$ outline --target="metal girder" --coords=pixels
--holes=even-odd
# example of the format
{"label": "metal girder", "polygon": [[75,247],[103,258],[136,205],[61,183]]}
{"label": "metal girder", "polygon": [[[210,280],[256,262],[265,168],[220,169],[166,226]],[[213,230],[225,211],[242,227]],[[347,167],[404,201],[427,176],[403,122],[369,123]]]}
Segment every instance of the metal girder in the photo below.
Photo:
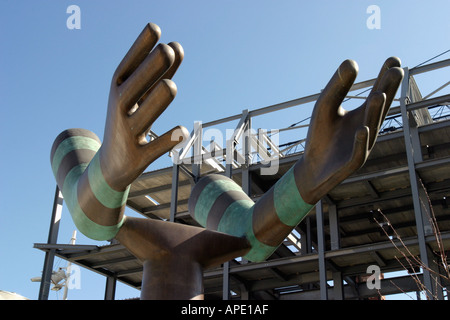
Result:
{"label": "metal girder", "polygon": [[[325,230],[314,244],[315,249],[320,249],[318,253],[306,253],[302,246],[302,255],[279,258],[288,252],[286,248],[277,252],[271,259],[262,263],[231,264],[225,269],[205,271],[205,277],[227,276],[224,280],[229,284],[229,279],[241,279],[246,291],[272,289],[274,285],[282,283],[292,285],[309,281],[318,282],[334,278],[333,273],[340,272],[342,277],[353,272],[360,274],[362,270],[362,265],[339,267],[332,261],[361,254],[370,255],[376,263],[386,270],[394,270],[397,266],[393,260],[386,260],[382,253],[392,249],[392,243],[388,241],[344,248],[340,248],[337,236],[339,234],[337,222],[344,222],[336,216],[330,224],[330,236],[333,231],[333,246],[330,251],[325,250],[324,243],[317,244],[324,235]],[[343,184],[366,181],[370,197],[337,201],[331,200],[338,210],[350,206],[365,205],[398,197],[411,197],[414,188],[408,188],[380,193],[368,179],[373,179],[398,174],[409,174],[414,170],[417,175],[425,173],[425,169],[450,164],[450,156],[425,161],[414,159],[408,165],[350,177]],[[117,272],[102,268],[110,263],[114,265],[132,261],[134,257],[113,258],[102,261],[95,261],[89,264],[83,260],[118,250],[123,250],[121,246],[106,247],[70,245],[70,248],[58,244],[49,238],[49,244],[35,244],[35,247],[76,263],[101,274],[118,279],[142,272],[142,268],[136,267]],[[196,141],[201,146],[202,129],[230,121],[239,120],[234,137],[240,137],[245,128],[250,128],[248,121],[253,117],[313,102],[321,95],[315,94],[309,96],[250,111],[246,110],[242,113],[225,118],[212,121],[196,127],[197,131],[193,131],[188,142],[189,147],[181,150],[186,153]],[[421,100],[412,102],[406,100],[408,89],[405,81],[399,106],[391,108],[389,114],[404,116],[413,111],[441,104],[450,103],[450,94],[433,98],[429,98],[450,83],[448,82]],[[177,169],[188,174],[190,181],[179,181],[177,174],[173,175],[172,184],[141,190],[130,194],[130,198],[142,196],[147,193],[163,191],[193,183],[195,176],[181,163]],[[172,193],[172,205],[166,203],[153,207],[144,208],[148,216],[155,210],[171,209],[171,218],[185,213],[177,213],[175,204],[186,204],[188,200],[177,201],[176,194]],[[285,267],[300,266],[304,263],[309,265],[321,262],[321,273],[297,271],[295,275],[283,272]],[[240,274],[250,271],[260,271],[264,269],[274,270],[271,279],[252,282]],[[410,76],[450,66],[450,59],[408,70]],[[233,174],[248,175],[263,167],[263,163],[251,163],[251,166],[227,167],[227,175],[231,176],[231,168]],[[416,135],[450,126],[450,121],[441,121],[413,128]],[[406,245],[416,247],[425,242],[429,254],[429,244],[436,240],[425,233],[424,239],[410,238],[402,239]],[[448,180],[425,184],[428,191],[436,190],[440,191],[449,189]],[[404,130],[380,136],[378,142],[401,138],[409,133]],[[191,160],[202,162],[208,157],[215,157],[214,151],[210,154],[202,147],[200,153],[194,154]],[[299,153],[279,159],[279,165],[286,165],[294,162],[301,157],[303,153]],[[352,85],[351,91],[373,86],[375,78]],[[244,149],[244,155],[238,152],[240,163],[248,163],[249,149]],[[136,181],[159,175],[158,170],[142,174]],[[317,235],[307,237],[302,233],[301,244],[309,242],[309,249],[313,248],[311,240]],[[229,152],[225,156],[232,157],[236,141],[233,138],[233,146],[221,150]],[[313,291],[290,295],[299,298],[313,296]],[[322,296],[335,297],[333,292],[328,289],[322,289]],[[344,289],[346,298],[357,297],[346,287]],[[363,297],[366,294],[362,284],[355,284]],[[442,233],[444,241],[450,239],[450,232],[446,231]],[[255,149],[260,147],[257,141],[251,141]],[[293,128],[285,128],[285,130],[304,128],[307,124]],[[307,217],[305,223],[314,221],[314,217]],[[408,132],[410,121],[403,121]],[[139,283],[125,282],[138,288]],[[110,286],[108,295],[111,296],[113,288]],[[416,145],[416,152],[424,152],[423,148],[418,150]],[[142,207],[133,209],[141,213]],[[399,279],[397,283],[400,287],[403,280]],[[50,232],[53,238],[58,232]],[[327,260],[329,270],[324,266]],[[264,148],[263,152],[268,152],[268,148]],[[360,214],[350,216],[354,218]],[[407,220],[408,226],[412,222]],[[289,296],[283,294],[281,298]]]}
{"label": "metal girder", "polygon": [[[268,268],[275,268],[289,265],[305,263],[306,262],[318,261],[318,253],[311,253],[304,255],[282,258],[255,263],[236,265],[230,266],[230,273],[237,273]],[[347,256],[348,255],[356,255],[373,251],[378,251],[395,248],[390,240],[382,242],[357,246],[348,248],[343,248],[331,251],[326,251],[324,255],[326,259],[330,259]],[[418,241],[416,237],[410,237],[402,240],[406,246],[414,246],[418,245]],[[205,271],[205,277],[214,277],[221,273],[221,268]],[[443,240],[446,240],[450,239],[450,232],[446,232],[441,234]],[[435,240],[434,236],[426,236],[426,242],[434,242]],[[392,240],[398,245],[402,245],[399,240]]]}
{"label": "metal girder", "polygon": [[[57,243],[59,229],[60,223],[63,204],[63,197],[60,189],[56,186],[54,197],[53,207],[52,212],[50,224],[47,245],[53,245]],[[55,253],[56,249],[52,248],[45,253],[44,263],[41,282],[39,291],[38,300],[48,300],[49,290],[50,290],[51,278],[54,261]]]}
{"label": "metal girder", "polygon": [[[404,292],[417,291],[417,284],[415,279],[410,276],[404,276],[402,277],[380,280],[380,291],[373,289],[369,289],[366,283],[358,283],[356,291],[352,286],[348,285],[343,287],[345,298],[349,300],[372,297],[377,297],[392,294],[401,293],[398,288],[404,288]],[[306,290],[291,293],[287,293],[280,296],[280,300],[315,300],[320,298],[320,290]],[[328,294],[331,300],[336,300],[336,296],[333,288],[327,288]],[[419,274],[419,281],[422,281],[423,277]]]}

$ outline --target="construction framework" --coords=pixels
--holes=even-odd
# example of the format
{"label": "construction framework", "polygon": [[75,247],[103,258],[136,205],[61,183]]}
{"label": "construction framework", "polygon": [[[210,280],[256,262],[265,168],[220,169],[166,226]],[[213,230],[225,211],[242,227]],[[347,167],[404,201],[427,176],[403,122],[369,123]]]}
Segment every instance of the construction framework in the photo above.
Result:
{"label": "construction framework", "polygon": [[[447,299],[450,283],[447,256],[450,246],[450,94],[441,94],[450,84],[440,70],[448,71],[449,59],[409,69],[405,67],[404,80],[380,132],[377,142],[365,165],[324,197],[266,262],[254,263],[239,258],[204,272],[205,299],[363,299],[404,292],[420,292],[429,299]],[[307,123],[301,122],[286,128],[269,131],[255,128],[257,117],[305,107],[314,103],[320,94],[316,94],[255,110],[245,110],[240,114],[206,123],[196,123],[189,139],[182,149],[171,153],[173,166],[143,173],[131,186],[127,207],[150,219],[167,220],[185,224],[198,225],[189,215],[187,206],[191,188],[201,176],[211,173],[221,173],[230,177],[242,186],[243,190],[255,201],[277,181],[302,155]],[[112,242],[106,246],[57,244],[57,238],[63,203],[62,193],[56,188],[48,239],[47,243],[35,243],[34,247],[45,252],[44,268],[38,299],[48,299],[54,256],[59,257],[105,276],[105,299],[114,299],[116,280],[139,289],[142,281],[142,263],[118,242]],[[423,97],[416,79],[424,74],[444,83]],[[212,137],[212,127],[217,138],[220,126],[235,128],[226,136],[225,146]],[[372,87],[375,79],[353,84],[352,92]],[[383,280],[382,275],[395,271],[407,271],[409,273]],[[280,140],[282,135],[298,137],[286,143]],[[362,93],[346,97],[353,100],[363,99]]]}

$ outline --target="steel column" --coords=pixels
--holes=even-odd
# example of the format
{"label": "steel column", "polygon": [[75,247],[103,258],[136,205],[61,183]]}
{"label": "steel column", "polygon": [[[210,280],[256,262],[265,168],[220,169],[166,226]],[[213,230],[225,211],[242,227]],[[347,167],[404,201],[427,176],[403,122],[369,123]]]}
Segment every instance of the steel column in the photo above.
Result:
{"label": "steel column", "polygon": [[[418,179],[415,167],[415,159],[420,158],[420,156],[414,154],[422,150],[414,150],[414,148],[411,136],[410,118],[411,114],[408,112],[407,108],[409,85],[409,68],[404,68],[405,75],[401,87],[400,107],[402,118],[403,128],[405,143],[410,181],[413,201],[416,224],[418,243],[419,241],[420,258],[423,264],[427,267],[430,265],[429,263],[424,227],[422,209],[421,211],[420,194],[417,181]],[[433,299],[432,295],[433,289],[430,271],[426,268],[423,268],[423,283],[426,289],[425,293],[429,299]]]}
{"label": "steel column", "polygon": [[306,250],[305,254],[312,253],[312,242],[311,223],[311,217],[309,216],[307,216],[305,220],[306,220]]}
{"label": "steel column", "polygon": [[[251,162],[251,147],[250,142],[251,136],[250,138],[251,132],[251,118],[247,116],[244,127],[243,144],[243,151],[245,162],[242,166],[242,188],[245,193],[250,196],[250,180],[249,169]],[[248,110],[244,110],[244,115],[248,113]]]}
{"label": "steel column", "polygon": [[105,293],[104,300],[113,300],[115,299],[116,285],[117,281],[115,276],[107,276],[106,279]]}
{"label": "steel column", "polygon": [[328,300],[327,275],[325,255],[325,247],[324,226],[324,222],[323,203],[321,199],[316,205],[316,219],[317,227],[318,249],[319,275],[320,283],[320,296],[321,300]]}
{"label": "steel column", "polygon": [[229,270],[230,262],[228,261],[223,264],[223,286],[222,290],[223,300],[229,300],[230,295],[229,282]]}
{"label": "steel column", "polygon": [[[47,244],[56,244],[57,242],[59,229],[62,210],[63,204],[63,197],[57,185],[56,187],[53,205],[52,213]],[[45,253],[44,263],[38,299],[41,300],[48,300],[49,293],[51,282],[51,277],[52,273],[55,254],[56,249],[51,249]]]}
{"label": "steel column", "polygon": [[194,161],[192,166],[192,170],[194,177],[195,183],[200,178],[201,172],[201,167],[203,160],[201,156],[202,154],[202,144],[203,134],[202,123],[200,122],[195,122],[194,125],[194,136],[195,134],[193,149],[193,155]]}
{"label": "steel column", "polygon": [[344,287],[342,273],[338,271],[334,272],[333,273],[333,285],[334,283],[333,290],[333,296],[334,300],[344,300]]}
{"label": "steel column", "polygon": [[[230,139],[225,142],[227,143],[226,150],[226,168],[225,175],[230,178],[232,177],[232,166],[234,151],[234,139]],[[223,300],[229,300],[229,296],[230,292],[229,287],[229,262],[225,262],[222,267],[223,267],[222,273],[223,277],[223,279],[222,296]]]}
{"label": "steel column", "polygon": [[336,250],[340,249],[340,239],[339,224],[337,206],[334,204],[329,204],[328,208],[329,222],[330,231],[331,245],[331,250]]}
{"label": "steel column", "polygon": [[[250,155],[250,136],[251,120],[248,116],[248,110],[244,110],[239,123],[232,137],[225,142],[227,143],[226,150],[226,168],[225,175],[230,178],[232,177],[232,162],[234,158],[235,146],[235,137],[240,135],[239,131],[243,129],[245,134],[242,136],[243,142],[243,150],[245,163],[241,164],[242,186],[243,191],[250,196],[250,179],[249,168],[251,160]],[[230,296],[229,270],[230,266],[230,262],[229,261],[223,264],[223,300],[229,300]],[[248,299],[248,293],[246,295]]]}
{"label": "steel column", "polygon": [[[328,206],[329,228],[330,230],[331,250],[340,250],[340,237],[338,215],[337,206],[327,197]],[[338,271],[333,271],[333,285],[334,283],[333,292],[333,296],[334,300],[344,300],[344,293],[343,276],[341,272],[337,270]]]}
{"label": "steel column", "polygon": [[[170,221],[173,222],[175,221],[175,217],[177,212],[178,196],[179,171],[179,166],[176,161],[174,161],[173,165],[172,174],[172,182],[170,212]],[[178,160],[179,159],[175,159],[173,160]]]}
{"label": "steel column", "polygon": [[230,178],[232,177],[232,166],[233,162],[234,150],[235,145],[233,140],[231,139],[227,139],[226,142],[226,166],[225,175]]}

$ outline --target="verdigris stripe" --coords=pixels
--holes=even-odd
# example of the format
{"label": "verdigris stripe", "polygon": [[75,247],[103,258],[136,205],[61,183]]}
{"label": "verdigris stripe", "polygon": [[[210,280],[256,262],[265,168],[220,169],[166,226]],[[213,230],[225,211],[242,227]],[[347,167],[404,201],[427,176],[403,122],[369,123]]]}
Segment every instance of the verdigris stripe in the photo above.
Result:
{"label": "verdigris stripe", "polygon": [[96,151],[100,148],[101,144],[96,140],[92,138],[81,136],[71,137],[66,139],[62,142],[60,144],[57,148],[53,156],[51,163],[53,172],[55,177],[56,177],[61,162],[66,154],[71,151],[81,149],[87,149],[91,150]]}
{"label": "verdigris stripe", "polygon": [[106,181],[102,173],[100,165],[99,153],[97,153],[92,160],[88,168],[88,177],[90,186],[92,191],[97,199],[102,204],[106,207],[112,209],[119,208],[126,203],[130,187],[129,185],[126,190],[121,192],[112,189]]}
{"label": "verdigris stripe", "polygon": [[273,254],[278,247],[279,246],[269,246],[258,241],[254,236],[249,235],[248,234],[247,239],[251,244],[251,250],[243,257],[246,259],[253,262],[260,262],[264,261]]}
{"label": "verdigris stripe", "polygon": [[57,184],[61,186],[63,185],[65,177],[70,170],[75,166],[81,163],[89,163],[95,155],[96,151],[91,150],[87,149],[80,149],[76,150],[73,150],[67,153],[62,160],[59,166],[56,178]]}
{"label": "verdigris stripe", "polygon": [[249,228],[249,226],[251,230],[251,223],[249,211],[254,205],[253,201],[245,200],[238,200],[228,206],[228,207],[223,214],[222,218],[219,223],[217,231],[222,232],[239,237],[244,236]]}
{"label": "verdigris stripe", "polygon": [[79,178],[87,168],[87,164],[80,164],[72,169],[67,175],[64,183],[62,191],[64,195],[64,199],[68,207],[73,220],[79,231],[88,237],[95,240],[110,240],[116,235],[123,223],[125,218],[125,215],[119,224],[112,226],[103,226],[96,223],[89,219],[80,207],[78,201],[77,189]]}
{"label": "verdigris stripe", "polygon": [[101,143],[100,139],[92,132],[88,130],[84,129],[77,128],[73,128],[71,129],[67,129],[62,132],[56,137],[52,146],[50,155],[50,159],[52,159],[55,152],[60,143],[66,139],[70,137],[81,136],[88,137],[98,141],[100,143]]}
{"label": "verdigris stripe", "polygon": [[291,167],[281,179],[276,182],[274,189],[274,204],[276,212],[281,222],[289,226],[295,227],[314,206],[307,203],[303,200],[299,192],[295,181],[294,172],[294,167]]}
{"label": "verdigris stripe", "polygon": [[195,211],[194,215],[197,222],[204,227],[206,226],[207,220],[208,215],[216,199],[224,192],[232,190],[242,191],[242,188],[231,180],[226,179],[222,180],[217,180],[213,181],[206,186],[202,191],[199,197],[195,206]]}
{"label": "verdigris stripe", "polygon": [[253,201],[245,200],[238,200],[227,208],[219,224],[218,229],[219,232],[223,232],[238,237],[245,237],[251,245],[251,249],[244,257],[245,259],[256,262],[263,261],[275,251],[277,247],[269,246],[262,243],[254,236],[252,225],[252,220],[254,205]]}
{"label": "verdigris stripe", "polygon": [[230,205],[239,200],[250,200],[247,194],[244,193],[243,190],[238,191],[232,190],[233,191],[228,191],[221,194],[216,200],[211,208],[210,213],[208,216],[206,228],[213,230],[217,230],[218,225],[224,214],[226,210]]}

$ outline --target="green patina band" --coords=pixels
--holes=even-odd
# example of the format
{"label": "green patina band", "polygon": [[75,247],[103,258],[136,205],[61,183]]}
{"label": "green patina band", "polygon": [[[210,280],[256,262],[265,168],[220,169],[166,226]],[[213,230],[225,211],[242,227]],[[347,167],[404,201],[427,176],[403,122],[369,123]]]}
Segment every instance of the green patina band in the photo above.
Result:
{"label": "green patina band", "polygon": [[294,167],[291,167],[281,179],[276,182],[274,189],[274,206],[277,214],[281,222],[289,226],[295,227],[307,214],[314,206],[305,202],[302,198],[296,185],[294,173]]}
{"label": "green patina band", "polygon": [[92,239],[97,240],[107,240],[111,239],[115,236],[122,225],[125,218],[125,215],[119,224],[112,226],[103,226],[94,222],[84,213],[79,204],[77,191],[79,179],[88,167],[88,176],[90,185],[95,196],[104,206],[112,209],[119,208],[126,202],[128,194],[129,188],[124,192],[118,192],[110,188],[104,179],[99,165],[98,156],[98,150],[102,144],[95,139],[83,136],[74,136],[66,139],[59,144],[53,156],[51,163],[53,172],[56,178],[59,168],[65,156],[70,152],[75,150],[86,149],[97,152],[92,161],[89,163],[82,163],[72,168],[66,175],[62,189],[65,201],[74,222],[77,227],[83,234]]}
{"label": "green patina band", "polygon": [[88,164],[80,164],[70,170],[65,179],[62,191],[70,213],[75,224],[79,230],[81,232],[88,237],[95,240],[110,240],[116,235],[123,223],[126,217],[124,215],[122,220],[117,225],[111,226],[103,226],[96,223],[89,219],[80,207],[78,203],[77,186],[80,177],[86,169]]}
{"label": "green patina band", "polygon": [[[243,257],[254,262],[264,261],[276,250],[278,246],[269,246],[259,241],[254,234],[253,227],[254,202],[250,200],[238,200],[229,205],[223,214],[218,226],[218,231],[238,237],[244,237],[251,243],[251,250]],[[314,206],[307,203],[303,200],[298,190],[295,180],[294,171],[294,166],[276,183],[274,190],[274,207],[278,217],[283,224],[294,227],[301,221]],[[215,201],[222,193],[233,190],[243,192],[241,187],[232,181],[226,180],[218,180],[206,186],[201,193],[196,204],[195,211],[195,218],[201,225],[206,226],[207,217]]]}
{"label": "green patina band", "polygon": [[112,189],[106,181],[102,173],[100,165],[99,153],[97,152],[93,159],[92,159],[88,168],[88,176],[89,182],[91,189],[95,196],[105,207],[113,209],[122,207],[126,203],[130,187],[129,185],[125,191],[120,192]]}
{"label": "green patina band", "polygon": [[268,246],[260,242],[254,235],[252,224],[252,220],[254,205],[253,201],[245,200],[238,200],[227,208],[219,224],[218,229],[219,232],[223,232],[238,237],[244,237],[249,241],[251,248],[249,252],[244,257],[245,259],[256,262],[263,261],[275,251],[277,247]]}
{"label": "green patina band", "polygon": [[74,150],[83,149],[87,149],[91,150],[96,151],[100,148],[101,144],[96,140],[88,137],[80,136],[75,136],[66,139],[60,143],[55,152],[51,162],[52,170],[56,178],[59,167],[65,155],[70,152]]}
{"label": "green patina band", "polygon": [[196,221],[201,225],[205,227],[208,215],[211,208],[216,200],[223,192],[235,190],[238,191],[242,191],[242,188],[233,181],[227,180],[218,180],[211,183],[209,183],[202,191],[196,203],[195,208],[194,216]]}

